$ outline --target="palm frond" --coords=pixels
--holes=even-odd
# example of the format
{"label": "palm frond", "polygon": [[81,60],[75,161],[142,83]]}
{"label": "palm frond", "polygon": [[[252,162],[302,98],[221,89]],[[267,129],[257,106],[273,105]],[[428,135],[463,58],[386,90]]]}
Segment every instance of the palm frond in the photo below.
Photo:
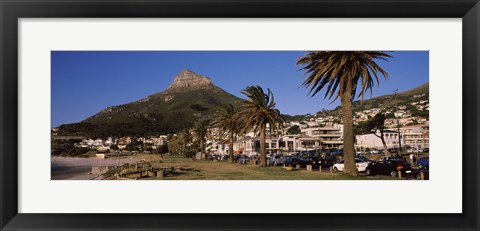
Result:
{"label": "palm frond", "polygon": [[240,92],[247,96],[248,100],[238,102],[238,106],[239,110],[238,114],[238,118],[241,122],[240,130],[244,133],[250,130],[258,131],[259,128],[269,123],[270,130],[276,130],[279,126],[283,126],[285,119],[281,114],[279,110],[275,108],[276,104],[274,100],[274,96],[271,90],[269,89],[265,92],[263,88],[259,86],[248,86]]}
{"label": "palm frond", "polygon": [[[297,65],[303,66],[300,70],[305,71],[306,77],[300,86],[310,89],[307,95],[314,96],[321,91],[325,90],[324,98],[334,101],[346,91],[351,91],[352,95],[352,101],[356,97],[363,100],[365,93],[369,91],[371,96],[373,87],[380,84],[379,75],[383,75],[386,80],[389,74],[377,64],[376,60],[388,61],[392,56],[384,52],[378,51],[312,51],[307,53],[297,60]],[[352,89],[346,89],[348,80],[352,82]]]}

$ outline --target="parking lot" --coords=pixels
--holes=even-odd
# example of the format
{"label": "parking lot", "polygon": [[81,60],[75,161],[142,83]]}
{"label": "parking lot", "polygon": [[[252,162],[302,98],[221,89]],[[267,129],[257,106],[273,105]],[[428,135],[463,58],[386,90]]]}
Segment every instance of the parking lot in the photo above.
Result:
{"label": "parking lot", "polygon": [[[411,162],[409,153],[404,153],[402,156],[394,153],[392,157],[387,157],[383,154],[372,154],[356,155],[356,165],[359,176],[369,179],[406,179],[429,180],[429,164],[428,153],[419,153],[413,154],[415,159]],[[333,155],[302,152],[285,155],[277,155],[271,154],[267,155],[267,166],[274,168],[279,168],[287,172],[300,171],[324,174],[342,174],[343,168],[343,152]],[[234,155],[234,162],[239,165],[252,166],[259,165],[259,155]],[[211,162],[218,162],[227,161],[227,157],[215,156],[210,156]]]}

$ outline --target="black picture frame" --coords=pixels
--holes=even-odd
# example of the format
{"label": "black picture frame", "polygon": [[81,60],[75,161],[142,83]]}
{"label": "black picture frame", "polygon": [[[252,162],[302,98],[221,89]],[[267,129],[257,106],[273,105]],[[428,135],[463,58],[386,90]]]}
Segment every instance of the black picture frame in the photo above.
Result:
{"label": "black picture frame", "polygon": [[[0,230],[164,230],[352,230],[479,230],[479,168],[480,164],[478,155],[479,109],[479,76],[480,6],[477,0],[317,0],[265,0],[253,1],[225,0],[145,0],[141,1],[129,0],[114,1],[72,0],[0,0],[1,25],[0,89],[0,178],[1,184],[0,207]],[[17,186],[18,166],[18,85],[17,81],[18,59],[18,26],[17,22],[19,18],[94,18],[193,17],[283,18],[305,17],[360,18],[462,18],[462,43],[463,51],[462,80],[452,78],[452,81],[462,81],[463,112],[462,116],[463,154],[463,213],[459,214],[30,214],[18,213],[18,190]],[[398,205],[406,205],[403,201]]]}

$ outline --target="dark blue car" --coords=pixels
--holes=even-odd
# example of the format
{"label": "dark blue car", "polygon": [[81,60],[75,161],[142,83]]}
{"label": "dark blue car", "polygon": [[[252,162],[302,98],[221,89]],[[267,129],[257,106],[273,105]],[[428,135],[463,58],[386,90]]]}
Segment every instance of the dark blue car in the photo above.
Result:
{"label": "dark blue car", "polygon": [[424,168],[428,169],[429,167],[429,157],[422,157],[418,159],[416,165],[420,168]]}
{"label": "dark blue car", "polygon": [[299,157],[295,156],[289,156],[291,157],[287,157],[283,163],[284,163],[284,166],[296,167],[297,164],[300,164],[301,159]]}
{"label": "dark blue car", "polygon": [[334,150],[330,152],[330,155],[333,156],[343,156],[343,150]]}

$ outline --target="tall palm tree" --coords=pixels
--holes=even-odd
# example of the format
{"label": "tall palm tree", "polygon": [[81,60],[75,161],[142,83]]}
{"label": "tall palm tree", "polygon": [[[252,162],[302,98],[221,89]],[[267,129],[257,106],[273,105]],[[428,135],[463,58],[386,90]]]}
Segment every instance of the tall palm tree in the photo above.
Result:
{"label": "tall palm tree", "polygon": [[266,166],[266,149],[265,145],[266,139],[266,126],[269,125],[270,132],[275,131],[284,126],[285,119],[281,114],[279,110],[275,109],[275,105],[273,93],[268,88],[266,93],[260,86],[249,86],[242,90],[241,93],[247,96],[249,100],[241,101],[239,103],[239,111],[238,113],[239,117],[243,122],[242,131],[244,132],[252,129],[256,132],[260,132],[260,166]]}
{"label": "tall palm tree", "polygon": [[209,121],[201,121],[194,124],[193,131],[195,139],[200,143],[201,155],[201,157],[204,161],[206,158],[206,154],[205,150],[204,145],[205,144],[207,135],[208,135]]}
{"label": "tall palm tree", "polygon": [[217,110],[214,115],[215,117],[212,122],[212,126],[220,128],[220,136],[228,136],[229,148],[229,156],[228,161],[233,164],[233,149],[234,135],[238,133],[238,119],[237,110],[234,105],[227,103],[229,104],[224,104],[220,106]]}
{"label": "tall palm tree", "polygon": [[357,171],[355,165],[354,154],[353,131],[352,102],[359,88],[359,93],[357,97],[363,98],[365,92],[369,90],[371,95],[375,82],[379,83],[378,72],[387,79],[389,75],[374,61],[378,59],[387,61],[391,56],[385,52],[371,51],[350,51],[346,52],[340,51],[315,51],[307,53],[297,61],[297,65],[302,65],[301,70],[305,70],[307,76],[302,85],[302,86],[310,89],[309,94],[313,97],[320,91],[326,87],[326,92],[324,97],[330,99],[334,96],[333,102],[340,97],[342,111],[344,130],[343,134],[345,167],[344,172],[351,175],[357,175]]}

